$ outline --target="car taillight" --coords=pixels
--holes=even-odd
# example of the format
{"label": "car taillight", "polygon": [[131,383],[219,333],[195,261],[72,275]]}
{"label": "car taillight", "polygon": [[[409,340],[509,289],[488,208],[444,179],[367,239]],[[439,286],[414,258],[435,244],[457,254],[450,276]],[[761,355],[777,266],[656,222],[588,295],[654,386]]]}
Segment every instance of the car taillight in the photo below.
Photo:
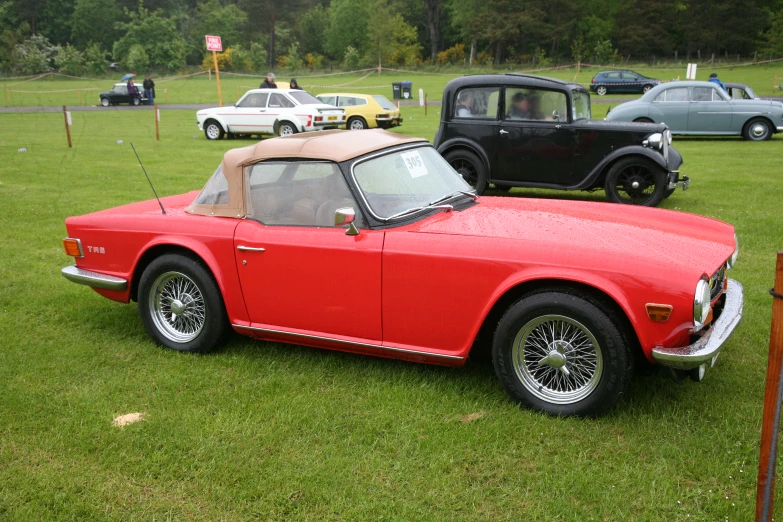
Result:
{"label": "car taillight", "polygon": [[376,118],[388,118],[389,116],[389,114],[380,114],[376,115]]}
{"label": "car taillight", "polygon": [[83,251],[80,239],[70,238],[63,238],[63,244],[65,249],[66,255],[73,257],[78,258],[84,257]]}
{"label": "car taillight", "polygon": [[593,77],[591,81],[591,83],[595,83],[596,81],[596,77]]}
{"label": "car taillight", "polygon": [[312,122],[312,115],[308,115],[308,117],[307,121],[306,126],[311,126]]}
{"label": "car taillight", "polygon": [[315,122],[319,122],[323,121],[323,117],[321,116],[316,116],[314,119]]}

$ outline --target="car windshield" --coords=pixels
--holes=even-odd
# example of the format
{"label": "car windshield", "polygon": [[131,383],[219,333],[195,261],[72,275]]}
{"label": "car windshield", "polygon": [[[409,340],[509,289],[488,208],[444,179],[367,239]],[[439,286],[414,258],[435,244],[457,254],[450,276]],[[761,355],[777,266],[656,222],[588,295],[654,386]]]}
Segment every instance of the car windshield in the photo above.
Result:
{"label": "car windshield", "polygon": [[304,91],[292,91],[287,93],[298,102],[302,105],[320,105],[324,103],[310,94]]}
{"label": "car windshield", "polygon": [[591,119],[591,110],[589,94],[586,92],[580,90],[572,91],[572,101],[573,119],[574,121],[582,119]]}
{"label": "car windshield", "polygon": [[373,214],[383,220],[389,220],[423,211],[435,205],[453,203],[450,199],[462,196],[473,190],[455,170],[430,145],[415,148],[399,150],[357,163],[353,168],[353,176]]}
{"label": "car windshield", "polygon": [[384,109],[389,110],[395,110],[396,106],[391,102],[383,95],[372,95],[373,99]]}
{"label": "car windshield", "polygon": [[747,98],[752,99],[757,98],[757,96],[754,92],[749,86],[745,86],[744,88],[746,95]]}

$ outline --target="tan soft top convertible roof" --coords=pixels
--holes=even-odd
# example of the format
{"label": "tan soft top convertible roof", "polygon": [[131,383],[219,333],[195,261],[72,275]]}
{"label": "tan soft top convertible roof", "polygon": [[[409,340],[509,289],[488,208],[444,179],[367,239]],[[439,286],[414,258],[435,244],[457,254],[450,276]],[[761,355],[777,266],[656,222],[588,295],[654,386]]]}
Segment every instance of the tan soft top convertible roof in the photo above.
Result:
{"label": "tan soft top convertible roof", "polygon": [[244,167],[266,160],[296,158],[342,162],[379,150],[398,145],[421,142],[427,144],[427,139],[405,136],[378,129],[355,131],[332,130],[302,133],[284,137],[263,140],[254,145],[231,150],[225,153],[222,163],[222,173],[228,183],[228,196],[226,204],[197,204],[195,201],[184,210],[189,213],[213,216],[236,217],[244,217],[247,212],[244,194]]}

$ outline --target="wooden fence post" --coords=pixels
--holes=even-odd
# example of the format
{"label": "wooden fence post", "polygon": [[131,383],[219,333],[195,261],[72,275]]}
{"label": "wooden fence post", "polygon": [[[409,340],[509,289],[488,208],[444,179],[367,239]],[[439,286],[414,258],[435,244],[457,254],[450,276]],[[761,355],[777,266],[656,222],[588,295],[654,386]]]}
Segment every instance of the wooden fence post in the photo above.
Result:
{"label": "wooden fence post", "polygon": [[160,112],[157,103],[154,106],[155,120],[156,140],[159,141],[159,130]]}
{"label": "wooden fence post", "polygon": [[65,105],[62,106],[63,110],[64,118],[67,137],[68,145],[69,148],[72,148],[72,143],[70,131],[69,113],[68,112]]}
{"label": "wooden fence post", "polygon": [[771,292],[773,296],[768,362],[762,424],[755,522],[771,522],[773,514],[775,477],[777,453],[777,444],[781,411],[781,400],[783,393],[781,374],[783,367],[783,251],[778,251],[777,256],[775,283]]}

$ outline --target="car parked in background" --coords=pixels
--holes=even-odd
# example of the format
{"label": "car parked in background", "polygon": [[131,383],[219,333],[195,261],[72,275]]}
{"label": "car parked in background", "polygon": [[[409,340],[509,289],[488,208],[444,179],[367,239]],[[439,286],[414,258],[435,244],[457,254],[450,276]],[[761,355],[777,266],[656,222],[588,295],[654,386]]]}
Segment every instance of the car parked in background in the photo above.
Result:
{"label": "car parked in background", "polygon": [[606,115],[606,121],[628,122],[665,123],[673,134],[692,135],[740,135],[750,141],[761,141],[769,139],[773,134],[783,130],[783,102],[758,99],[734,99],[716,83],[700,81],[678,81],[659,85],[637,100],[620,104]]}
{"label": "car parked in background", "polygon": [[389,128],[402,125],[402,118],[399,109],[383,95],[358,94],[354,93],[323,93],[315,96],[323,103],[344,109],[347,119],[346,128],[352,130],[360,130],[370,128]]}
{"label": "car parked in background", "polygon": [[141,104],[147,100],[142,89],[138,89],[137,93],[133,95],[128,95],[127,83],[116,83],[113,87],[111,91],[101,92],[99,95],[100,104],[105,107],[112,105],[117,105],[122,103],[126,103],[130,105],[137,106]]}
{"label": "car parked in background", "polygon": [[230,137],[237,135],[265,135],[272,134],[283,136],[303,132],[341,127],[346,123],[345,110],[323,103],[306,91],[287,89],[255,89],[247,91],[235,105],[201,110],[197,111],[197,121],[199,130],[203,130],[207,139],[216,140],[226,135]]}
{"label": "car parked in background", "polygon": [[496,188],[529,187],[568,190],[590,190],[603,188],[611,202],[656,206],[679,186],[688,188],[689,178],[680,176],[681,156],[671,145],[671,135],[664,124],[620,124],[591,120],[590,93],[579,84],[538,76],[510,73],[503,75],[484,75],[466,76],[452,80],[446,85],[443,96],[440,125],[433,143],[454,168],[481,194],[491,182]]}
{"label": "car parked in background", "polygon": [[633,93],[645,93],[657,85],[662,84],[661,80],[646,77],[633,71],[624,70],[602,71],[591,79],[590,90],[601,96],[611,93],[620,93],[624,94]]}
{"label": "car parked in background", "polygon": [[[202,190],[160,199],[164,214],[154,199],[66,219],[66,252],[76,263],[61,270],[68,280],[91,287],[104,297],[124,303],[136,300],[142,322],[154,343],[183,352],[205,352],[218,348],[231,330],[253,338],[447,366],[464,366],[477,340],[488,340],[498,378],[513,401],[555,415],[599,415],[609,411],[628,387],[634,363],[657,364],[680,376],[701,381],[739,322],[743,305],[743,286],[726,276],[736,261],[738,249],[733,227],[714,219],[678,212],[589,202],[477,196],[426,140],[375,129],[363,132],[333,131],[265,140],[248,147],[228,151]],[[89,321],[67,327],[71,336],[89,336]]]}

